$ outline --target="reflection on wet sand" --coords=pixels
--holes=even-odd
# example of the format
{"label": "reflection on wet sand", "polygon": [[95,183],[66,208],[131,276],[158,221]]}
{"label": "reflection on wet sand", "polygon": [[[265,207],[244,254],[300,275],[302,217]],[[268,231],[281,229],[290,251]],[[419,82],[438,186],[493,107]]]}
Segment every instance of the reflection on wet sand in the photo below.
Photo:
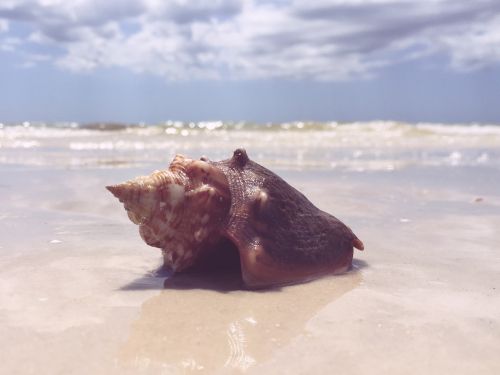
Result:
{"label": "reflection on wet sand", "polygon": [[362,277],[358,268],[363,265],[358,262],[358,266],[345,275],[329,277],[304,284],[285,287],[280,289],[263,291],[249,291],[240,289],[240,277],[238,273],[221,273],[206,275],[179,275],[166,281],[164,290],[158,295],[143,303],[139,318],[132,325],[130,335],[120,352],[120,360],[125,367],[138,366],[152,368],[165,368],[181,370],[215,371],[224,369],[244,371],[256,364],[270,358],[275,351],[303,332],[306,323],[322,308],[360,284]]}

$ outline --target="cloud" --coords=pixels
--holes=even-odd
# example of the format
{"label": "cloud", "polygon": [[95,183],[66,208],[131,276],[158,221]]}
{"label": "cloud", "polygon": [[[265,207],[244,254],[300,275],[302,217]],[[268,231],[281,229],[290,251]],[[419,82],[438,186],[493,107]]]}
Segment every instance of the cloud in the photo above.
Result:
{"label": "cloud", "polygon": [[9,27],[8,22],[5,20],[0,19],[0,33],[8,31]]}
{"label": "cloud", "polygon": [[462,71],[478,69],[500,63],[500,3],[496,0],[477,0],[473,2],[457,2],[453,0],[410,1],[406,0],[339,0],[306,2],[302,1],[224,0],[170,0],[76,0],[71,2],[60,0],[3,0],[0,6],[0,18],[11,24],[21,24],[29,29],[28,35],[17,35],[14,27],[3,27],[4,34],[23,39],[21,46],[27,51],[47,45],[53,52],[49,60],[62,68],[78,72],[108,67],[118,67],[160,75],[171,80],[206,79],[263,79],[268,78],[342,80],[374,76],[380,68],[410,60],[416,60],[435,55],[448,55],[451,68]]}
{"label": "cloud", "polygon": [[241,1],[227,0],[203,0],[193,1],[185,0],[169,1],[153,0],[151,1],[146,1],[146,7],[149,11],[148,16],[154,19],[161,20],[167,19],[179,24],[185,24],[195,22],[207,22],[213,19],[226,20],[234,17],[241,12],[243,4]]}
{"label": "cloud", "polygon": [[442,35],[439,39],[442,45],[443,49],[447,51],[451,57],[451,63],[454,68],[460,71],[469,71],[483,68],[500,63],[500,15],[496,17],[482,23],[479,23],[469,28],[459,35]]}

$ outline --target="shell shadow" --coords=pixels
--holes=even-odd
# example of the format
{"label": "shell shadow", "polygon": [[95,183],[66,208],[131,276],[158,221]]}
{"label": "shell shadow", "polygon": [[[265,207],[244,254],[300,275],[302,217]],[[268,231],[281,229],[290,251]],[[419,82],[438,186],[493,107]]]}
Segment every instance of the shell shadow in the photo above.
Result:
{"label": "shell shadow", "polygon": [[216,251],[202,258],[192,267],[188,270],[174,275],[171,271],[162,266],[149,272],[145,275],[121,287],[120,290],[170,289],[186,290],[187,289],[207,289],[222,292],[226,292],[245,289],[241,275],[241,270],[239,257],[239,253],[231,242],[227,240],[223,240],[217,246]]}
{"label": "shell shadow", "polygon": [[364,268],[369,266],[369,265],[366,261],[361,259],[353,258],[352,263],[352,269],[354,269],[354,271],[358,271]]}
{"label": "shell shadow", "polygon": [[164,282],[164,289],[171,289],[182,290],[189,289],[206,289],[221,292],[229,292],[245,289],[241,274],[240,258],[238,251],[231,241],[223,239],[217,246],[217,250],[212,254],[201,259],[188,271],[167,277]]}
{"label": "shell shadow", "polygon": [[[138,319],[132,324],[129,337],[119,352],[119,362],[121,366],[131,366],[147,359],[150,369],[157,365],[169,367],[172,371],[195,370],[202,369],[211,373],[225,370],[234,371],[243,371],[272,357],[273,353],[299,335],[304,333],[304,328],[309,320],[316,315],[319,311],[362,283],[362,268],[367,266],[365,262],[356,261],[351,271],[341,275],[326,277],[308,283],[282,287],[280,290],[253,291],[237,289],[237,276],[209,276],[197,273],[167,280],[163,291],[143,303]],[[229,279],[230,288],[226,285]]]}
{"label": "shell shadow", "polygon": [[[224,293],[241,290],[247,290],[242,280],[239,254],[233,243],[227,240],[223,240],[217,247],[217,251],[209,256],[203,258],[189,270],[175,275],[170,271],[162,266],[135,280],[127,284],[119,289],[123,290],[171,289],[176,290],[185,290],[200,289],[211,290]],[[353,259],[351,270],[348,273],[356,272],[369,265],[364,261],[357,259]],[[267,292],[280,290],[282,287],[277,287],[258,290],[254,290],[254,292]]]}

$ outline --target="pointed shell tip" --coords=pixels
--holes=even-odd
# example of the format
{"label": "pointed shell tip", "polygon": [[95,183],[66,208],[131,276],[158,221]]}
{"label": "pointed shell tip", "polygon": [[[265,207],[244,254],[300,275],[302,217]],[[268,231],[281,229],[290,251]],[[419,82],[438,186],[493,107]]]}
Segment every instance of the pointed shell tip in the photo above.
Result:
{"label": "pointed shell tip", "polygon": [[112,193],[115,197],[119,198],[119,190],[120,190],[117,185],[108,185],[110,186],[106,186],[106,189]]}

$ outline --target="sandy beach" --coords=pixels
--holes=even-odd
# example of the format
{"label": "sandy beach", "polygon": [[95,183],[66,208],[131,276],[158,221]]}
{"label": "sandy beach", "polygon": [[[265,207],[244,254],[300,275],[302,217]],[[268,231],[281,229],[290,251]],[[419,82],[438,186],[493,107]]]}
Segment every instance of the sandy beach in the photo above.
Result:
{"label": "sandy beach", "polygon": [[[378,131],[337,127],[312,129],[307,140],[297,129],[209,132],[174,127],[132,130],[56,129],[0,129],[0,339],[2,350],[1,374],[179,374],[186,373],[311,374],[331,373],[356,374],[499,374],[498,350],[500,346],[500,203],[498,151],[500,130],[493,126],[462,134],[466,127],[437,131],[431,127],[373,125]],[[277,172],[319,207],[345,221],[365,243],[365,252],[356,251],[353,269],[346,274],[267,291],[242,291],[234,274],[168,277],[160,272],[161,252],[144,244],[119,203],[103,187],[166,166],[176,152],[219,159],[228,157],[236,146],[245,146],[252,158]]]}

